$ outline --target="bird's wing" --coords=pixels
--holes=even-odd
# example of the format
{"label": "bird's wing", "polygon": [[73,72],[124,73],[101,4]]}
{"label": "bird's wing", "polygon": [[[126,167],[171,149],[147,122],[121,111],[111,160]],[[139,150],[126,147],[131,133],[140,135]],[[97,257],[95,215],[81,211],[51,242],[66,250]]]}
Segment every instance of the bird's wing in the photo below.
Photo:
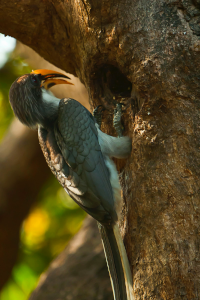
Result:
{"label": "bird's wing", "polygon": [[[113,191],[110,182],[110,175],[103,158],[98,140],[98,136],[93,116],[89,112],[85,107],[75,100],[67,98],[69,99],[62,99],[59,104],[58,119],[55,128],[55,134],[57,142],[66,163],[76,175],[80,181],[84,183],[91,192],[99,199],[100,203],[105,210],[111,214],[114,209]],[[78,191],[80,186],[76,185]],[[70,190],[70,185],[67,189]],[[87,199],[85,203],[87,205]]]}
{"label": "bird's wing", "polygon": [[109,172],[105,164],[98,141],[97,131],[93,117],[80,103],[72,99],[62,99],[59,106],[58,119],[54,129],[54,133],[41,128],[39,130],[39,138],[42,149],[48,164],[59,181],[71,197],[86,211],[101,223],[110,222],[110,219],[115,220],[117,219],[114,207],[114,202],[112,189],[109,177]]}

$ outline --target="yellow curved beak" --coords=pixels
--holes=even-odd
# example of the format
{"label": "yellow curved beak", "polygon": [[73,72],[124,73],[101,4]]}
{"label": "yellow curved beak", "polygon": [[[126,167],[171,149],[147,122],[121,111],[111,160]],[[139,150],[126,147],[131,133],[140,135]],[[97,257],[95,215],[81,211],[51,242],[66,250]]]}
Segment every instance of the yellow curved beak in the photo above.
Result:
{"label": "yellow curved beak", "polygon": [[[72,85],[74,84],[70,82],[65,79],[70,79],[69,77],[59,72],[51,70],[43,69],[39,69],[31,72],[31,74],[34,74],[41,75],[41,83],[42,81],[41,87],[43,86],[46,90],[50,88],[55,85],[60,84],[68,84]],[[65,78],[63,79],[61,79],[57,77]]]}

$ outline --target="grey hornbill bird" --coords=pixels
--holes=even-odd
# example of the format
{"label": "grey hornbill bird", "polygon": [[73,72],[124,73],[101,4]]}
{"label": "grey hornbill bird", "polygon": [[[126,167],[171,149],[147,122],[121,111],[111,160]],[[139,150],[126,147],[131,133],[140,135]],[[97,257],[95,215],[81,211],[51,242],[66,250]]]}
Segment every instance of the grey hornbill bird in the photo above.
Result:
{"label": "grey hornbill bird", "polygon": [[58,72],[47,70],[36,70],[24,75],[17,79],[11,86],[9,95],[12,108],[18,119],[24,124],[31,128],[38,128],[39,142],[46,160],[51,170],[65,190],[78,205],[98,221],[98,225],[103,243],[105,253],[115,300],[128,300],[133,299],[132,288],[132,279],[128,259],[118,227],[117,222],[120,218],[121,204],[121,191],[117,171],[114,163],[110,157],[125,158],[130,154],[131,148],[131,141],[129,137],[122,137],[118,138],[107,135],[101,131],[95,119],[90,112],[77,101],[69,98],[59,99],[49,92],[49,88],[57,84],[71,84],[66,80],[71,78]]}

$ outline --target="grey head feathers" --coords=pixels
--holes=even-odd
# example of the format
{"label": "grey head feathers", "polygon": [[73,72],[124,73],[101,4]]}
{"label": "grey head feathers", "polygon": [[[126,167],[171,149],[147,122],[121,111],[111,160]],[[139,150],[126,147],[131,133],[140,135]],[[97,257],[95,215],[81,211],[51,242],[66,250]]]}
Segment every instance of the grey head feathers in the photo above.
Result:
{"label": "grey head feathers", "polygon": [[26,74],[21,77],[15,80],[10,89],[9,96],[11,106],[16,116],[22,123],[31,128],[36,128],[38,124],[44,127],[48,127],[52,122],[55,118],[57,114],[57,110],[59,103],[58,99],[49,93],[41,87],[41,82],[40,75]]}

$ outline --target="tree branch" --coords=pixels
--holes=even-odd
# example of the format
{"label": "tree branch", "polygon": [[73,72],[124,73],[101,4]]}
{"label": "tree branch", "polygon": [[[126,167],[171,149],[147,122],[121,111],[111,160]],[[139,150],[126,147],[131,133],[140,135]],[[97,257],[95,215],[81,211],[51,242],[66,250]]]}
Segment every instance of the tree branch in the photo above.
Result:
{"label": "tree branch", "polygon": [[50,0],[42,1],[38,0],[26,2],[26,0],[16,1],[12,0],[8,2],[4,0],[0,0],[0,32],[14,37],[25,44],[29,46],[50,62],[74,75],[76,74],[71,58],[72,56],[70,45],[70,40],[68,35],[66,26],[63,23],[56,11]]}

